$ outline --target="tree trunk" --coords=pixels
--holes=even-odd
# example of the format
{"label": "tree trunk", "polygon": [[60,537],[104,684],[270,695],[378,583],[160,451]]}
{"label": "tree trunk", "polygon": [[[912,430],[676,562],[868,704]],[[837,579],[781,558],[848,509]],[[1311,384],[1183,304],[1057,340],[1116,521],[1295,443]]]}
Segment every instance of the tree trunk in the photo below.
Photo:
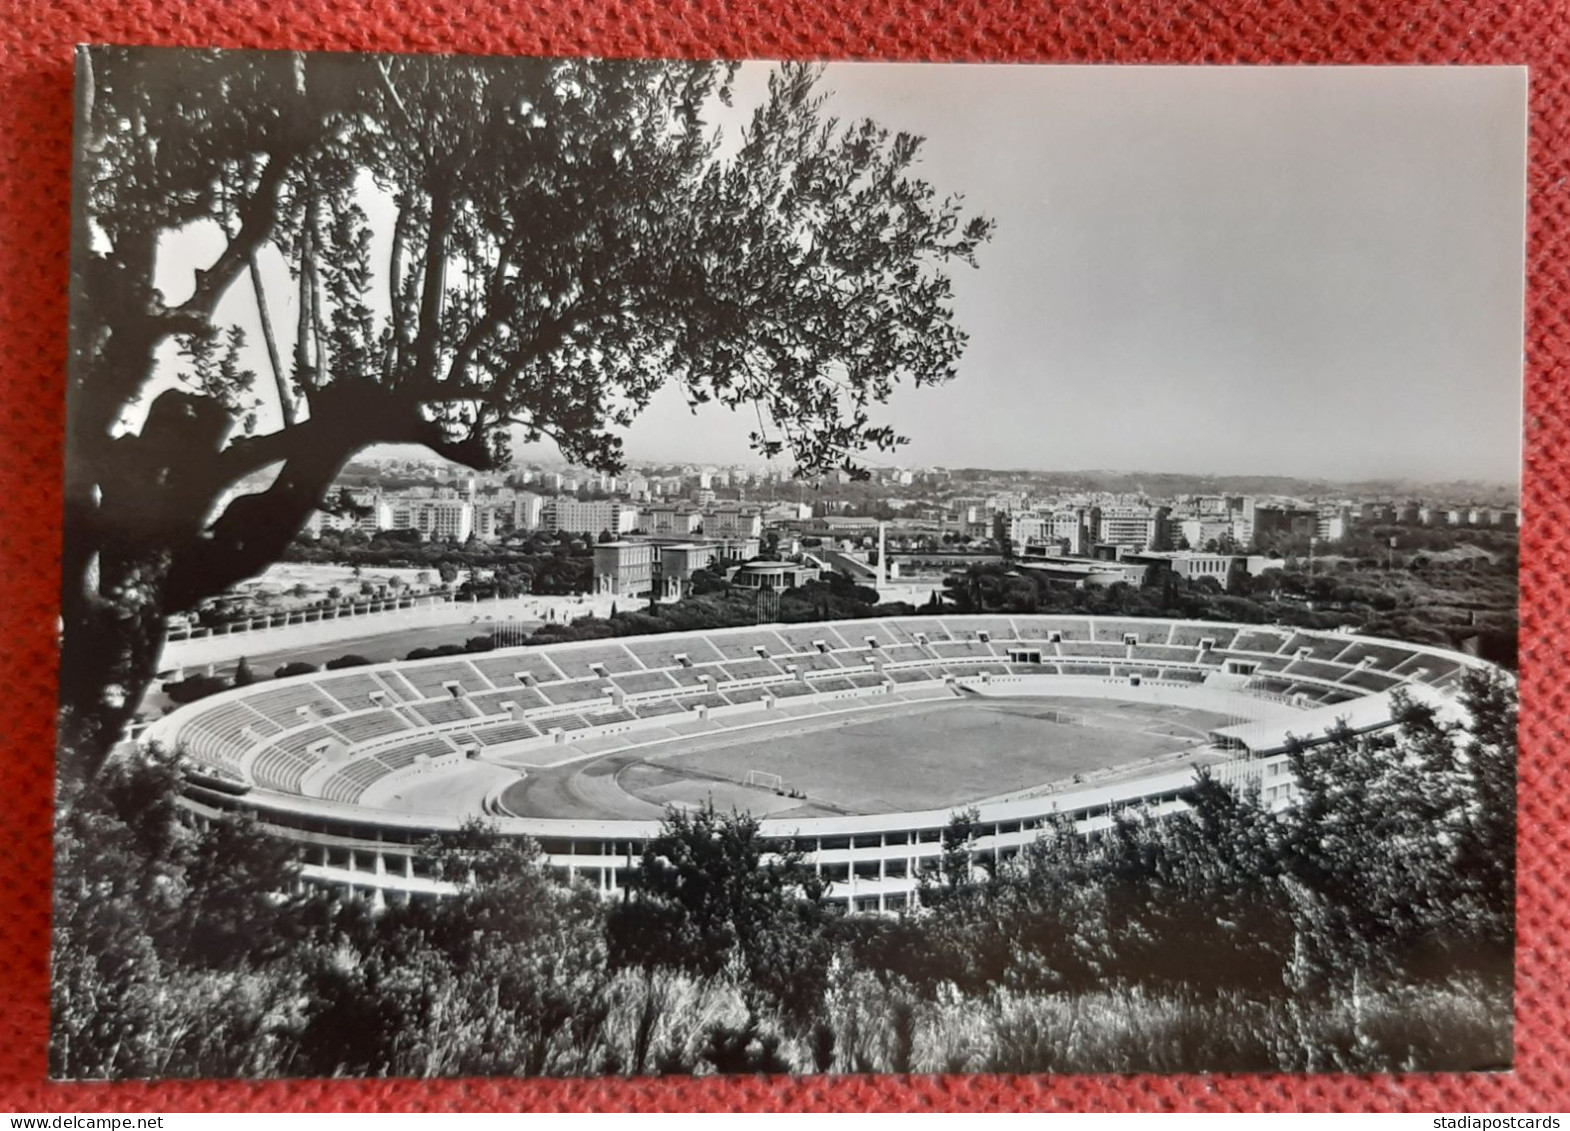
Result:
{"label": "tree trunk", "polygon": [[[311,418],[274,435],[222,447],[233,420],[211,399],[166,391],[153,404],[142,432],[85,448],[79,473],[85,486],[68,500],[62,610],[59,784],[62,802],[89,784],[122,737],[157,672],[169,613],[190,611],[276,561],[316,509],[348,458],[372,443],[433,443],[446,456],[481,462],[478,448],[446,445],[413,398],[395,395],[373,382],[344,379],[322,388],[313,402]],[[266,490],[233,499],[215,518],[212,511],[237,480],[253,470],[281,463],[276,479]]]}

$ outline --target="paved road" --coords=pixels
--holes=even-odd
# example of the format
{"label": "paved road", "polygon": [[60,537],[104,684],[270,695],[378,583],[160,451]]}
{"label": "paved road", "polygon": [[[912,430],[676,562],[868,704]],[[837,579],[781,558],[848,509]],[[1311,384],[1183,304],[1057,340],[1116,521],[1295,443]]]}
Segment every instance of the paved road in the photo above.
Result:
{"label": "paved road", "polygon": [[[341,656],[355,654],[374,661],[400,659],[416,648],[465,643],[470,637],[487,634],[491,626],[481,622],[410,628],[316,645],[258,653],[247,657],[252,669],[260,675],[269,675],[283,663],[295,661],[319,665]],[[530,632],[544,622],[532,621],[514,621],[508,623]],[[237,662],[217,666],[219,674],[232,674]]]}
{"label": "paved road", "polygon": [[[330,660],[350,654],[360,655],[372,661],[400,659],[416,648],[465,643],[470,637],[487,633],[489,626],[482,622],[410,628],[316,645],[255,653],[246,657],[252,669],[259,677],[270,678],[275,670],[285,663],[296,661],[320,666]],[[160,683],[155,682],[143,700],[139,713],[143,718],[156,718],[176,706],[160,689]],[[231,677],[239,660],[215,666],[217,674]],[[544,622],[536,621],[512,621],[508,623],[530,632]],[[186,674],[194,674],[206,670],[192,667]]]}

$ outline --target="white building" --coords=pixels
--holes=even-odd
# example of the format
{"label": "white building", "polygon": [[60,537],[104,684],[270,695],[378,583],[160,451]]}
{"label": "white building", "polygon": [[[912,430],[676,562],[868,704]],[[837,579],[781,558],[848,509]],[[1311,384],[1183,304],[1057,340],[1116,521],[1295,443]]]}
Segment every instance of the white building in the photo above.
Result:
{"label": "white building", "polygon": [[543,509],[542,528],[548,531],[597,535],[605,531],[618,535],[628,533],[637,528],[638,510],[626,503],[614,500],[600,500],[586,501],[564,496],[547,501]]}

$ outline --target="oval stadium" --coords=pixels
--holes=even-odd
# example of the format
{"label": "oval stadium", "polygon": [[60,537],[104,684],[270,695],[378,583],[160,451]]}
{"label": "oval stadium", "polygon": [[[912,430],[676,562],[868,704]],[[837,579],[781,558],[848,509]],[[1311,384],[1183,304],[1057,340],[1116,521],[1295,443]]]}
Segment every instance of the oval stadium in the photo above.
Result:
{"label": "oval stadium", "polygon": [[1286,750],[1342,724],[1361,732],[1393,725],[1392,694],[1400,692],[1459,718],[1456,690],[1465,668],[1488,666],[1460,652],[1340,633],[1181,620],[942,614],[711,630],[508,649],[315,673],[232,689],[181,708],[152,724],[143,739],[181,753],[188,773],[184,803],[200,817],[241,809],[299,847],[306,881],[351,889],[376,901],[444,891],[422,868],[418,846],[477,817],[538,842],[552,870],[617,895],[669,807],[748,811],[761,819],[764,836],[801,845],[828,885],[828,898],[851,911],[890,911],[912,904],[922,872],[938,866],[943,831],[956,811],[976,808],[976,852],[1003,861],[1058,822],[1094,834],[1125,806],[1170,813],[1200,766],[1224,782],[1256,785],[1267,803],[1287,804],[1293,791]]}

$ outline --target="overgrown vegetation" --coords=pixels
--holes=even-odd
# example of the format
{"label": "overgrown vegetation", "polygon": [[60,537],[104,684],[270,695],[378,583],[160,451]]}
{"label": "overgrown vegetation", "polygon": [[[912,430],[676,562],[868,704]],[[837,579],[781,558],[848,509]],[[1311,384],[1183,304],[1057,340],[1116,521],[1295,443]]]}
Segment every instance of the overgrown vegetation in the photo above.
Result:
{"label": "overgrown vegetation", "polygon": [[1406,704],[1396,731],[1362,737],[1344,733],[1291,759],[1302,797],[1282,811],[1201,775],[1187,792],[1188,812],[1159,820],[1127,811],[1094,839],[1060,826],[1018,857],[999,861],[977,850],[975,813],[956,814],[916,911],[889,918],[834,915],[814,872],[792,846],[766,843],[749,815],[671,812],[620,904],[547,878],[535,847],[478,825],[424,850],[431,872],[460,886],[460,895],[373,911],[367,903],[301,889],[288,851],[245,818],[197,827],[179,815],[174,767],[157,759],[112,762],[99,788],[61,815],[57,870],[52,1071],[62,1077],[885,1071],[1439,1070],[1502,1067],[1511,1061],[1515,716],[1514,686],[1497,676],[1473,675],[1466,685],[1467,725],[1447,724],[1422,705]]}

